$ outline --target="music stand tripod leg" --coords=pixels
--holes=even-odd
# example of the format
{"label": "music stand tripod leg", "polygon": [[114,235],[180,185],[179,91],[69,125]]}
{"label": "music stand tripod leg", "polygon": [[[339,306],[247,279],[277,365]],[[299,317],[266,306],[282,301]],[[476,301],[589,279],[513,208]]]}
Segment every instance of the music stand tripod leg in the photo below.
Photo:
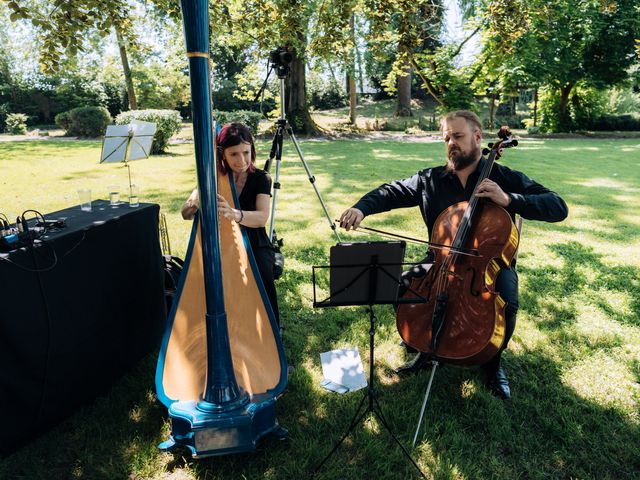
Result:
{"label": "music stand tripod leg", "polygon": [[435,371],[438,365],[438,361],[432,360],[432,367],[427,387],[421,409],[420,414],[415,433],[412,444],[412,447],[416,447],[415,446],[417,439],[422,423],[426,407],[435,373]]}
{"label": "music stand tripod leg", "polygon": [[[316,476],[321,468],[342,443],[360,421],[364,420],[367,414],[372,413],[376,416],[393,439],[400,447],[403,453],[411,462],[423,478],[427,478],[413,458],[392,431],[384,416],[381,408],[377,400],[374,385],[374,357],[375,335],[375,328],[376,318],[371,304],[369,305],[370,331],[370,351],[369,357],[370,361],[369,370],[369,383],[366,394],[362,398],[353,420],[345,433],[339,441],[321,462],[314,470],[313,475]],[[364,405],[365,400],[369,400],[367,406],[360,415],[360,411]]]}
{"label": "music stand tripod leg", "polygon": [[367,394],[363,395],[356,411],[349,426],[339,441],[335,445],[332,449],[315,468],[313,472],[313,476],[317,476],[322,467],[326,462],[340,446],[349,435],[355,427],[355,426],[359,424],[370,411],[367,407],[361,414],[362,409],[365,404],[365,400],[367,399]]}

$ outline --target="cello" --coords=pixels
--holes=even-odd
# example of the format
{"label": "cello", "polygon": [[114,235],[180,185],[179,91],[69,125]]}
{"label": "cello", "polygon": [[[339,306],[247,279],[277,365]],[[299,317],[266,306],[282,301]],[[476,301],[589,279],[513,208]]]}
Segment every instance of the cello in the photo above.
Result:
{"label": "cello", "polygon": [[501,268],[510,266],[517,250],[519,239],[519,233],[510,216],[505,209],[488,200],[476,197],[475,192],[482,181],[489,176],[494,163],[503,148],[518,146],[508,127],[501,127],[498,135],[500,140],[490,145],[489,156],[477,182],[470,200],[452,205],[439,214],[433,228],[430,243],[448,246],[434,250],[435,260],[424,276],[412,280],[411,285],[404,297],[409,297],[417,294],[425,299],[425,303],[400,303],[396,316],[396,323],[399,333],[405,344],[435,359],[463,365],[479,365],[485,363],[499,352],[505,337],[505,311],[506,303],[495,289],[496,280]]}
{"label": "cello", "polygon": [[276,320],[257,269],[245,231],[237,223],[224,219],[218,220],[216,192],[238,206],[238,200],[231,175],[218,175],[215,155],[209,74],[209,29],[207,0],[182,0],[181,5],[190,73],[196,165],[201,204],[193,224],[184,267],[162,341],[156,371],[156,389],[159,400],[167,407],[171,423],[171,437],[158,447],[169,452],[178,446],[185,446],[195,458],[254,450],[259,439],[268,434],[286,437],[287,433],[278,423],[275,413],[276,400],[286,387],[286,359]]}

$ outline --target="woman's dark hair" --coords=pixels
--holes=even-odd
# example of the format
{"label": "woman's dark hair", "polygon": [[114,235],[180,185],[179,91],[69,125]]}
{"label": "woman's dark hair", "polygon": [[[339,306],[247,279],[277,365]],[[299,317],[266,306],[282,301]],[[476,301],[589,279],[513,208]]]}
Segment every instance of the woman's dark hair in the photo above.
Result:
{"label": "woman's dark hair", "polygon": [[221,172],[226,173],[230,168],[224,157],[224,150],[244,143],[250,144],[251,148],[251,163],[249,166],[249,172],[255,171],[256,149],[255,151],[254,140],[250,130],[247,126],[241,123],[234,122],[223,126],[218,134],[217,145],[217,153],[220,164]]}

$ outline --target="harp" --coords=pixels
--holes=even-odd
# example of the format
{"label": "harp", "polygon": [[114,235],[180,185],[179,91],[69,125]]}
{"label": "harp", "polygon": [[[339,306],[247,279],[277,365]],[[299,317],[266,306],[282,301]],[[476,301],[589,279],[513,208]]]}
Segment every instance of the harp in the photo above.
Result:
{"label": "harp", "polygon": [[257,269],[246,234],[239,225],[223,218],[218,221],[216,191],[239,205],[231,176],[219,174],[215,157],[209,75],[209,47],[208,0],[181,0],[183,21],[190,72],[196,164],[201,206],[194,220],[184,267],[161,347],[156,372],[156,391],[161,402],[167,406],[171,424],[171,437],[158,447],[168,451],[180,446],[188,448],[194,458],[255,450],[258,441],[268,433],[283,437],[288,434],[278,423],[275,413],[276,400],[286,387],[286,360],[276,321]]}

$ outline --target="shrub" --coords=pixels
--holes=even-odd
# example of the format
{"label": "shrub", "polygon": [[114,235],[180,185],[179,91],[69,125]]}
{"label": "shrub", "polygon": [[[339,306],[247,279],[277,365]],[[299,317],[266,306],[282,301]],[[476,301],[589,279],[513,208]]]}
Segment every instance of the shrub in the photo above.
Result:
{"label": "shrub", "polygon": [[334,80],[328,81],[317,80],[315,81],[309,81],[308,87],[310,99],[310,103],[316,110],[323,110],[343,107],[349,104],[348,99],[345,91]]}
{"label": "shrub", "polygon": [[238,110],[229,112],[214,110],[212,113],[213,118],[221,125],[233,122],[239,122],[245,124],[251,130],[254,135],[256,135],[258,131],[258,127],[261,116],[259,113],[245,110]]}
{"label": "shrub", "polygon": [[249,79],[243,79],[249,82],[245,88],[240,88],[236,80],[223,80],[220,81],[220,88],[212,91],[212,96],[213,104],[217,110],[229,112],[240,110],[248,110],[255,107],[259,102],[261,106],[260,110],[267,114],[275,109],[276,105],[276,100],[267,96],[256,101],[254,101],[253,97],[259,86],[254,86]]}
{"label": "shrub", "polygon": [[57,125],[61,128],[65,130],[65,132],[68,132],[71,128],[71,122],[70,113],[71,112],[67,111],[66,112],[62,112],[56,115],[54,120],[56,124]]}
{"label": "shrub", "polygon": [[605,114],[608,100],[606,91],[582,84],[578,84],[569,95],[565,116],[560,114],[560,90],[547,86],[539,90],[539,99],[540,127],[542,132],[566,132],[593,128],[594,123]]}
{"label": "shrub", "polygon": [[155,123],[157,128],[153,141],[151,150],[151,154],[157,154],[165,152],[170,138],[180,130],[181,126],[182,118],[178,112],[173,110],[156,110],[150,109],[148,110],[137,110],[122,112],[115,118],[115,123],[121,125],[130,123],[134,120],[138,120]]}
{"label": "shrub", "polygon": [[20,113],[9,113],[6,118],[6,128],[9,133],[13,134],[22,135],[27,133],[26,122],[28,118],[27,115]]}
{"label": "shrub", "polygon": [[6,126],[6,119],[7,117],[10,113],[10,109],[9,104],[5,103],[6,104],[0,104],[0,132],[4,131],[4,130]]}
{"label": "shrub", "polygon": [[527,133],[530,134],[537,134],[541,133],[540,127],[536,126],[531,126],[527,127]]}
{"label": "shrub", "polygon": [[[521,114],[506,116],[494,116],[494,129],[497,130],[504,125],[508,126],[513,129],[518,129],[525,128],[525,115]],[[483,128],[485,129],[489,129],[489,118],[482,118]]]}
{"label": "shrub", "polygon": [[628,114],[624,115],[603,115],[598,118],[592,123],[591,128],[595,130],[610,131],[640,131],[640,117]]}
{"label": "shrub", "polygon": [[[93,106],[75,108],[67,112],[69,121],[69,126],[66,130],[65,135],[84,137],[97,137],[103,135],[106,129],[106,126],[112,122],[111,116],[106,108]],[[61,121],[65,122],[65,117],[63,116]]]}

